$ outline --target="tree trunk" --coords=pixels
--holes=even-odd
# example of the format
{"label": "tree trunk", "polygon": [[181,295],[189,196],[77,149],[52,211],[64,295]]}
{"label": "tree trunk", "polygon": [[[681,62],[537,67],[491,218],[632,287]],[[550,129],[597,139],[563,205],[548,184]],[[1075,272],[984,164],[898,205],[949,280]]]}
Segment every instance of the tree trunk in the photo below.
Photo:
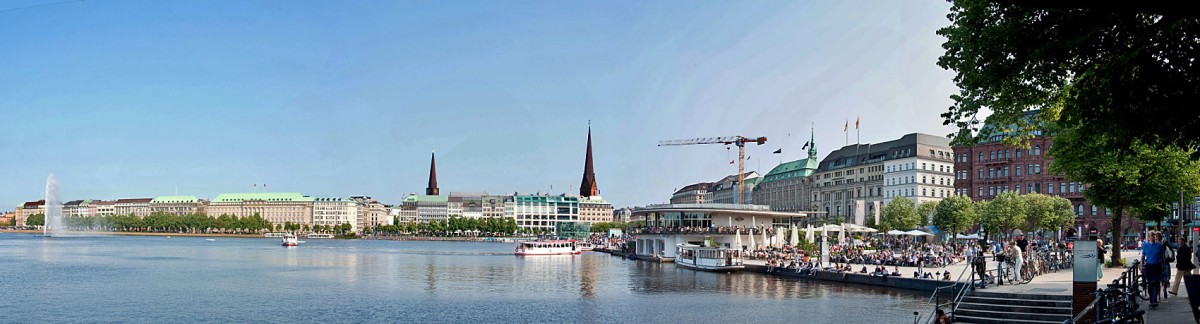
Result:
{"label": "tree trunk", "polygon": [[1111,260],[1112,264],[1117,265],[1121,259],[1122,231],[1122,216],[1125,206],[1118,205],[1112,219],[1112,244],[1113,248],[1111,252]]}

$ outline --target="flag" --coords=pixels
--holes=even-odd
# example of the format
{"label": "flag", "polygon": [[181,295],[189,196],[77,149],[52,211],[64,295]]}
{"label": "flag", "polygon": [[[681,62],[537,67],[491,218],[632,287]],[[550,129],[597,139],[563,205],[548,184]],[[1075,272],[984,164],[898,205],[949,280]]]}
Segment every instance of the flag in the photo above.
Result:
{"label": "flag", "polygon": [[748,155],[746,158],[746,160],[748,160],[752,157]]}
{"label": "flag", "polygon": [[730,164],[735,164],[733,163],[737,160],[731,160]]}
{"label": "flag", "polygon": [[859,117],[856,117],[856,129],[859,129]]}
{"label": "flag", "polygon": [[848,120],[847,120],[844,126],[844,131],[847,131],[848,129]]}
{"label": "flag", "polygon": [[806,142],[802,148],[803,149],[801,150],[806,149],[809,147],[811,141],[806,141]]}
{"label": "flag", "polygon": [[781,154],[782,149],[781,151],[781,149],[777,149],[777,150],[772,153],[775,154]]}

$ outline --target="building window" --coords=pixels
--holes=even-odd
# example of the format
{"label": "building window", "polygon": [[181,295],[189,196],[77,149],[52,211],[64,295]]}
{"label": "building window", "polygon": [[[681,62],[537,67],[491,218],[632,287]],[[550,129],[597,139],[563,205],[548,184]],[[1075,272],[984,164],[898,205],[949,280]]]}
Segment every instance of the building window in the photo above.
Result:
{"label": "building window", "polygon": [[1059,185],[1059,193],[1062,194],[1068,192],[1066,191],[1067,187],[1065,182],[1060,182]]}
{"label": "building window", "polygon": [[983,187],[979,187],[978,190],[978,197],[982,198],[984,193],[983,190],[984,190]]}
{"label": "building window", "polygon": [[1016,159],[1017,158],[1021,158],[1022,154],[1020,149],[1016,149],[1015,152]]}
{"label": "building window", "polygon": [[1041,155],[1041,150],[1040,146],[1035,146],[1034,149],[1034,155]]}
{"label": "building window", "polygon": [[1082,216],[1083,212],[1083,204],[1079,204],[1081,205],[1077,205],[1076,210],[1076,215],[1078,216]]}
{"label": "building window", "polygon": [[1004,157],[1005,159],[1009,158],[1009,151],[1007,148],[1004,152]]}
{"label": "building window", "polygon": [[1041,174],[1041,169],[1042,169],[1040,164],[1035,164],[1034,167],[1035,174]]}
{"label": "building window", "polygon": [[1022,172],[1022,168],[1018,167],[1016,167],[1015,169],[1014,167],[1015,175],[1017,176],[1021,176]]}
{"label": "building window", "polygon": [[1004,177],[1008,177],[1009,175],[1009,167],[1005,166],[1007,167],[1004,167]]}

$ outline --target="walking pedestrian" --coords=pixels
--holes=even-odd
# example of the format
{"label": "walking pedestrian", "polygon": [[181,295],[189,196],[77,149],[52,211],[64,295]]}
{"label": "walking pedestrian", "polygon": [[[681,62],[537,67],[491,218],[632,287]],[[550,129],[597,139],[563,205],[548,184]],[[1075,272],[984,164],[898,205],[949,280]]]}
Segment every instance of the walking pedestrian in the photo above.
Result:
{"label": "walking pedestrian", "polygon": [[1098,239],[1097,242],[1097,274],[1098,280],[1103,278],[1103,272],[1105,259],[1106,249],[1104,248],[1104,244],[1102,239]]}
{"label": "walking pedestrian", "polygon": [[1150,304],[1151,309],[1157,309],[1159,302],[1159,290],[1161,286],[1161,279],[1165,262],[1164,252],[1165,247],[1156,240],[1162,236],[1156,232],[1152,232],[1147,237],[1146,242],[1142,244],[1142,262],[1144,265],[1144,282],[1149,286]]}
{"label": "walking pedestrian", "polygon": [[1184,275],[1188,275],[1192,273],[1196,266],[1193,260],[1193,256],[1195,252],[1192,251],[1191,244],[1182,237],[1178,239],[1179,247],[1176,254],[1176,269],[1175,282],[1170,291],[1170,294],[1174,295],[1178,295],[1178,290],[1181,282]]}

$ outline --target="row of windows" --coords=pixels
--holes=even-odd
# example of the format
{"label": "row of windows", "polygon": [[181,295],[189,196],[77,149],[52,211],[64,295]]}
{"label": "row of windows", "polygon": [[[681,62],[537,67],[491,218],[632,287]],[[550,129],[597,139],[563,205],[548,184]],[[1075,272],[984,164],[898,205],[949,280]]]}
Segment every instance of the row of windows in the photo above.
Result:
{"label": "row of windows", "polygon": [[[1021,159],[1023,151],[1025,155],[1036,156],[1042,155],[1042,150],[1038,144],[1029,149],[1006,149],[1002,151],[998,150],[993,150],[986,152],[980,151],[978,155],[978,161],[988,161],[1000,159],[1007,159],[1014,156]],[[957,156],[957,162],[968,162],[969,157],[964,153]]]}
{"label": "row of windows", "polygon": [[[920,188],[920,197],[931,197],[944,198],[949,196],[950,190],[948,189],[938,189]],[[899,191],[893,190],[889,191],[887,197],[895,197],[899,196],[914,197],[917,192],[914,188],[907,188]]]}
{"label": "row of windows", "polygon": [[[935,171],[947,173],[950,173],[952,169],[952,166],[939,164],[933,164],[934,167],[931,167],[929,163],[922,162],[920,169],[923,170]],[[911,161],[910,163],[900,164],[888,166],[887,172],[894,172],[912,170],[916,168],[916,163]]]}
{"label": "row of windows", "polygon": [[[948,186],[952,185],[952,181],[945,177],[932,177],[936,180],[929,180],[929,176],[922,175],[920,183],[925,184],[935,184]],[[906,177],[890,178],[889,177],[887,185],[893,185],[910,184],[915,183],[915,176],[910,176]]]}

